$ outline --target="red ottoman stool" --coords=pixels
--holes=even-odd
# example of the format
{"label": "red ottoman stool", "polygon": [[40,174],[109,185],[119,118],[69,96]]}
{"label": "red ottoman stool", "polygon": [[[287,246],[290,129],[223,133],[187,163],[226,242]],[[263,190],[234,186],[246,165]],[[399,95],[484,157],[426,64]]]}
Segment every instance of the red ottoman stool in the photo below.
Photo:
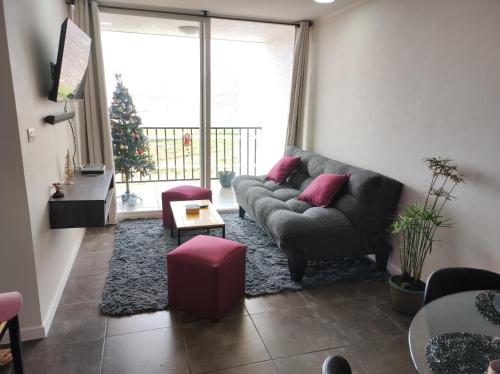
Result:
{"label": "red ottoman stool", "polygon": [[207,199],[212,201],[212,191],[201,187],[186,185],[173,188],[162,193],[162,207],[163,225],[167,227],[171,227],[171,212],[170,201],[196,200],[200,200]]}
{"label": "red ottoman stool", "polygon": [[167,256],[169,307],[190,313],[199,317],[216,321],[223,317],[231,308],[239,302],[244,295],[245,287],[245,268],[246,246],[233,241],[211,236],[199,235],[170,252]]}

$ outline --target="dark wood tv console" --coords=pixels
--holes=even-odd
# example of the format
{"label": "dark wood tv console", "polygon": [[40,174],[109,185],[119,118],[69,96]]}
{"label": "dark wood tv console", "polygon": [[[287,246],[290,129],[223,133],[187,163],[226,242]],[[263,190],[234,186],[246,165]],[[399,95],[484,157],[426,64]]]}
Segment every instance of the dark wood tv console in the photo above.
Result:
{"label": "dark wood tv console", "polygon": [[49,207],[50,225],[52,229],[63,228],[90,227],[106,226],[114,189],[114,176],[112,171],[105,171],[104,174],[92,175],[83,175],[75,171],[75,179],[73,185],[65,185],[63,191],[65,196],[61,198],[55,198],[51,197],[49,201]]}

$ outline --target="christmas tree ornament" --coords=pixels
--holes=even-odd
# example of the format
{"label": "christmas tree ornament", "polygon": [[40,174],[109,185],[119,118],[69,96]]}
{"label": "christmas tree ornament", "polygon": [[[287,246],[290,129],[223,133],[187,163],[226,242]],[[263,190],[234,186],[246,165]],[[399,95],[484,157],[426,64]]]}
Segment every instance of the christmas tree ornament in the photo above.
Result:
{"label": "christmas tree ornament", "polygon": [[64,184],[68,185],[72,185],[74,182],[74,173],[71,156],[70,150],[68,148],[65,158],[64,182]]}
{"label": "christmas tree ornament", "polygon": [[190,133],[186,132],[183,136],[183,145],[185,150],[184,151],[186,157],[190,157],[191,153],[191,149],[192,141]]}

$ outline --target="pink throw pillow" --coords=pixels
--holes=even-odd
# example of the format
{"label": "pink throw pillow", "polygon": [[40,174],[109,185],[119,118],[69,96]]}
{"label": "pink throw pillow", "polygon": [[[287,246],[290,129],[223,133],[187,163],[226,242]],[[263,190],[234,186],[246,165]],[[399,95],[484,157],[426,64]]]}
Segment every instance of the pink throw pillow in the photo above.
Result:
{"label": "pink throw pillow", "polygon": [[275,164],[266,177],[267,180],[272,180],[280,184],[284,183],[288,177],[298,166],[300,162],[300,157],[285,156],[276,164]]}
{"label": "pink throw pillow", "polygon": [[309,186],[299,195],[298,199],[320,207],[327,207],[331,202],[336,193],[340,190],[343,185],[349,178],[351,174],[342,175],[334,174],[321,174],[313,180]]}

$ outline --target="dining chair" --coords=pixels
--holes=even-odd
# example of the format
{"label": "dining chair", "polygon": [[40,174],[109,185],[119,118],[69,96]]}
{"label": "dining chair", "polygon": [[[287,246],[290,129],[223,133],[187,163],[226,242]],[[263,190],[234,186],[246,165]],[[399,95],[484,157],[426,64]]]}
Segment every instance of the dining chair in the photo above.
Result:
{"label": "dining chair", "polygon": [[330,356],[325,359],[322,368],[322,374],[352,374],[351,368],[348,362],[344,357],[340,356]]}
{"label": "dining chair", "polygon": [[479,290],[496,289],[500,290],[500,274],[495,273],[484,269],[468,268],[465,267],[461,268],[445,268],[434,271],[428,278],[424,295],[424,305],[438,298],[451,294],[461,292]]}
{"label": "dining chair", "polygon": [[6,332],[9,332],[11,350],[12,354],[13,364],[15,374],[23,374],[23,368],[21,350],[20,331],[18,315],[22,305],[22,296],[17,292],[0,293],[0,339],[2,339]]}

